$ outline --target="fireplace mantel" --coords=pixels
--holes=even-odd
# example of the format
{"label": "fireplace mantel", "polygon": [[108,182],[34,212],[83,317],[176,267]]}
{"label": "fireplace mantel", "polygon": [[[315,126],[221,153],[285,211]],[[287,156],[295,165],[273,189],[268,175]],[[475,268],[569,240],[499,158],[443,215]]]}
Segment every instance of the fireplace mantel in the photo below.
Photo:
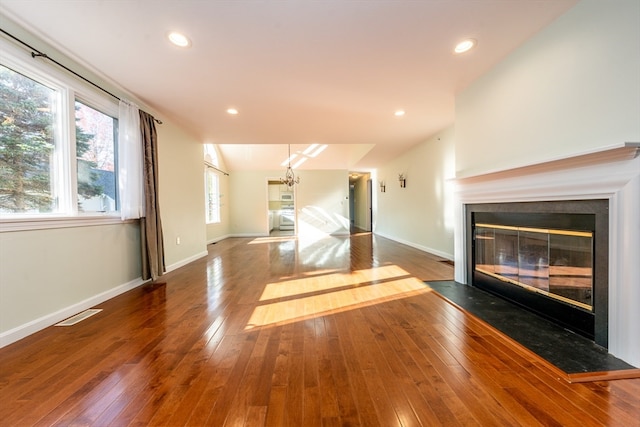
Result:
{"label": "fireplace mantel", "polygon": [[531,163],[508,169],[488,171],[480,174],[466,174],[456,175],[456,183],[469,183],[500,179],[511,177],[579,167],[583,167],[605,163],[628,160],[634,159],[640,155],[640,143],[635,143],[627,142],[620,144],[600,148],[596,150],[592,150],[567,157],[563,157],[552,159],[539,163]]}
{"label": "fireplace mantel", "polygon": [[640,337],[636,325],[640,324],[640,249],[640,149],[640,143],[623,143],[613,146],[534,164],[529,164],[507,169],[460,175],[455,180],[456,193],[455,254],[455,280],[466,285],[468,280],[465,229],[466,205],[480,203],[534,202],[540,201],[608,199],[609,206],[609,352],[633,365],[640,367]]}

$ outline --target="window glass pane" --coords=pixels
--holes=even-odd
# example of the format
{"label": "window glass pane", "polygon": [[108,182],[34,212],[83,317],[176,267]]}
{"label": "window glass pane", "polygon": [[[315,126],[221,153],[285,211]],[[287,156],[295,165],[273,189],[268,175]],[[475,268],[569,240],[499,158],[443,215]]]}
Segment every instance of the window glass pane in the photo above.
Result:
{"label": "window glass pane", "polygon": [[82,212],[112,212],[117,210],[116,193],[115,143],[117,126],[117,120],[80,102],[76,101],[75,106],[76,134],[77,178],[78,209]]}
{"label": "window glass pane", "polygon": [[55,107],[59,98],[59,92],[0,65],[0,213],[48,213],[56,210],[56,200],[53,179],[53,158],[55,147],[54,131],[57,120]]}
{"label": "window glass pane", "polygon": [[205,174],[206,180],[206,202],[207,206],[206,219],[207,223],[220,223],[220,208],[219,185],[219,176],[211,169],[207,169]]}

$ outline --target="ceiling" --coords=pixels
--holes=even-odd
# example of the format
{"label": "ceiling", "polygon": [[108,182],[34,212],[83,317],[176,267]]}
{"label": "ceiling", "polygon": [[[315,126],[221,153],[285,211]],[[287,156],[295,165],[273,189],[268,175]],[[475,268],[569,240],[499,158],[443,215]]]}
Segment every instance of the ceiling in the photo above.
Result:
{"label": "ceiling", "polygon": [[[293,152],[302,152],[312,143],[329,145],[321,154],[298,166],[302,169],[326,169],[373,170],[454,123],[455,95],[547,24],[574,5],[577,0],[490,0],[268,1],[139,0],[135,1],[73,0],[1,0],[0,11],[102,77],[121,86],[154,109],[158,118],[180,123],[204,143],[219,144],[228,169],[276,169],[287,156],[287,143]],[[192,39],[190,48],[176,48],[165,39],[168,31],[179,30]],[[465,38],[477,39],[477,47],[467,53],[454,55],[454,44]],[[225,110],[234,106],[240,114],[230,116]],[[400,118],[393,113],[400,108],[407,113]]]}

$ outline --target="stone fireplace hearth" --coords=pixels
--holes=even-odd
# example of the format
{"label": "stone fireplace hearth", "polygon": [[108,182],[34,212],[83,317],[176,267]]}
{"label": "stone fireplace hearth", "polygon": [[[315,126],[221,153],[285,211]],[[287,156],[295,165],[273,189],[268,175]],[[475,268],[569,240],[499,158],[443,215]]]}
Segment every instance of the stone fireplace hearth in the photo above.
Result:
{"label": "stone fireplace hearth", "polygon": [[[607,347],[611,354],[636,366],[640,366],[640,335],[636,325],[640,324],[640,196],[640,143],[627,143],[593,152],[513,169],[457,178],[456,183],[455,280],[461,283],[478,286],[495,293],[507,289],[507,298],[521,303],[533,300],[533,310],[547,317],[560,316],[555,320]],[[567,243],[563,233],[584,236],[570,245],[586,247],[593,243],[592,265],[583,259],[575,262],[570,275],[559,265],[568,261],[557,255]],[[556,224],[547,214],[556,210],[577,216],[595,214],[583,224],[565,227]],[[506,224],[499,211],[516,212],[523,210],[518,215],[533,214],[533,224],[522,223]],[[547,313],[542,312],[535,299],[551,303]],[[524,249],[522,254],[513,253],[517,241]],[[574,276],[569,284],[559,276]],[[579,290],[571,289],[579,282],[583,282]],[[482,240],[479,252],[476,246],[478,239]],[[551,228],[553,239],[545,234]],[[597,215],[590,211],[595,203]],[[545,255],[531,253],[532,248],[541,253]],[[586,223],[594,224],[591,231]],[[587,291],[593,285],[592,294]],[[576,319],[577,325],[569,324]]]}

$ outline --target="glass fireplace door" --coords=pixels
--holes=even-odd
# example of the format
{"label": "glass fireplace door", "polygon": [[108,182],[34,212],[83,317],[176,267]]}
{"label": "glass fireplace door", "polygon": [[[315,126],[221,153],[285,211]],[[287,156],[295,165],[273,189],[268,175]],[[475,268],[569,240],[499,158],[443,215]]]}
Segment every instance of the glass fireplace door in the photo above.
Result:
{"label": "glass fireplace door", "polygon": [[505,282],[534,291],[590,311],[593,305],[593,232],[587,232],[524,227],[517,227],[482,223],[475,224],[476,258],[475,269]]}

